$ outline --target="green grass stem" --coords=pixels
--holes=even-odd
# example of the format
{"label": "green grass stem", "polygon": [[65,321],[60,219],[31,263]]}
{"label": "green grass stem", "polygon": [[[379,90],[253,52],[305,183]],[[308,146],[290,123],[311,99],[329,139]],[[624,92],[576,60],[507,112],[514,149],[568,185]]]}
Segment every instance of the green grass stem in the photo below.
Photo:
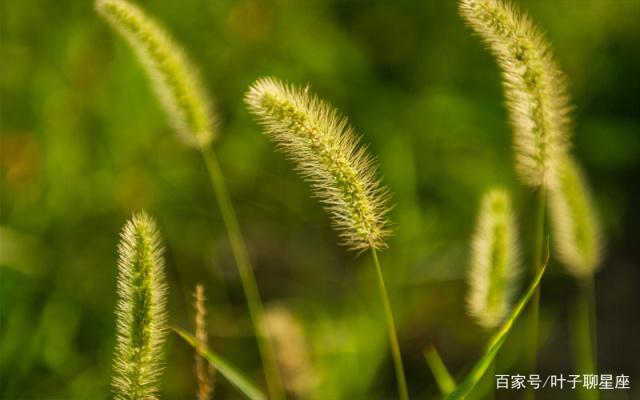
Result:
{"label": "green grass stem", "polygon": [[390,303],[384,279],[382,271],[375,248],[371,246],[371,252],[377,274],[379,288],[385,311],[385,316],[390,343],[399,395],[400,400],[408,400],[409,398],[408,392],[397,334],[396,328]]}
{"label": "green grass stem", "polygon": [[[544,249],[545,221],[546,189],[544,184],[538,188],[535,233],[534,240],[532,269],[533,275],[537,274],[541,262]],[[529,312],[529,339],[526,362],[529,373],[535,373],[537,361],[539,318],[540,288],[538,286],[535,290]],[[524,395],[524,400],[533,400],[535,396],[535,392],[528,386]]]}
{"label": "green grass stem", "polygon": [[276,362],[275,353],[272,345],[264,331],[264,308],[261,301],[258,287],[248,255],[246,247],[224,179],[218,160],[212,149],[208,148],[201,150],[219,206],[222,217],[227,230],[233,255],[235,259],[241,282],[247,301],[249,313],[255,330],[256,338],[264,369],[269,395],[272,400],[284,399],[280,375]]}
{"label": "green grass stem", "polygon": [[[594,283],[593,276],[589,276],[576,281],[578,285],[577,298],[575,303],[573,312],[570,312],[571,317],[573,350],[574,356],[575,373],[580,375],[587,374],[596,374],[597,366],[597,336],[595,302]],[[596,400],[599,398],[598,391],[584,389],[579,391],[579,397],[584,400]]]}

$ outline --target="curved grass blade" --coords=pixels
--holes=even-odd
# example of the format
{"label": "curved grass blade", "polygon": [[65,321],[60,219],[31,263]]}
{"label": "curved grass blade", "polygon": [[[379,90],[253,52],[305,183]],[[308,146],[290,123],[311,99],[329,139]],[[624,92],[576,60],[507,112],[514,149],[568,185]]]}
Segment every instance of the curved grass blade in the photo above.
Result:
{"label": "curved grass blade", "polygon": [[[207,359],[227,380],[243,393],[251,400],[266,400],[266,396],[257,388],[240,372],[222,357],[208,349],[203,349],[200,354]],[[199,351],[196,340],[192,335],[177,327],[172,327],[172,329],[195,349]]]}
{"label": "curved grass blade", "polygon": [[456,386],[456,382],[449,372],[439,354],[433,345],[429,345],[424,351],[424,355],[428,365],[434,377],[438,387],[443,396],[446,396],[455,390]]}
{"label": "curved grass blade", "polygon": [[493,336],[490,341],[485,354],[480,358],[457,388],[445,398],[448,400],[464,399],[473,389],[480,380],[494,359],[507,337],[513,325],[533,295],[540,283],[549,261],[549,251],[547,247],[547,254],[545,262],[539,269],[533,281],[523,296],[514,308],[510,316]]}

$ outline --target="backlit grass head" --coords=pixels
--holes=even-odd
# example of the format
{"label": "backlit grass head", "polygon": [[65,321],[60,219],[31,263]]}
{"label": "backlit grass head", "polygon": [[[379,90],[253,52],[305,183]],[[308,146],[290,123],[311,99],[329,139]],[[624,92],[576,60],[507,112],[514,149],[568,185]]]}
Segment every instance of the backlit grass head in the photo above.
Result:
{"label": "backlit grass head", "polygon": [[549,202],[554,241],[558,256],[569,272],[576,277],[584,277],[593,274],[599,265],[601,258],[602,249],[599,224],[587,182],[581,170],[575,161],[567,155],[561,164],[559,185],[549,192]]}
{"label": "backlit grass head", "polygon": [[520,13],[508,2],[501,0],[460,0],[460,12],[464,19],[484,41],[497,59],[502,71],[510,119],[514,129],[514,139],[516,170],[524,184],[536,187],[542,186],[553,187],[558,183],[557,171],[559,163],[569,144],[569,103],[564,76],[553,59],[549,45],[543,34],[538,31],[528,17]]}
{"label": "backlit grass head", "polygon": [[159,381],[163,368],[163,347],[167,328],[166,324],[167,316],[165,309],[167,287],[165,283],[163,253],[160,235],[152,218],[143,212],[132,216],[123,229],[118,250],[119,255],[118,266],[117,291],[119,297],[116,309],[116,322],[117,340],[115,352],[113,386],[115,398],[121,400],[130,400],[155,399],[159,386]]}
{"label": "backlit grass head", "polygon": [[509,312],[512,304],[519,272],[519,267],[517,245],[517,234],[509,196],[504,190],[495,189],[486,193],[483,199],[479,213],[475,234],[472,241],[471,254],[471,265],[469,275],[469,291],[467,301],[470,313],[480,325],[486,328],[495,328]]}
{"label": "backlit grass head", "polygon": [[215,122],[211,101],[207,96],[199,75],[192,66],[182,49],[161,26],[137,6],[122,0],[96,0],[97,12],[104,17],[116,31],[120,33],[134,50],[152,82],[155,92],[167,114],[172,127],[177,131],[184,142],[192,146],[203,147],[209,145],[214,137]]}
{"label": "backlit grass head", "polygon": [[340,234],[343,244],[354,250],[373,248],[378,249],[386,247],[385,240],[389,234],[387,215],[389,196],[376,174],[373,160],[359,143],[359,138],[349,125],[347,120],[328,104],[311,94],[305,89],[285,84],[273,78],[264,78],[254,82],[244,98],[251,112],[257,117],[265,132],[294,163],[297,169],[310,184],[332,219],[333,226]]}

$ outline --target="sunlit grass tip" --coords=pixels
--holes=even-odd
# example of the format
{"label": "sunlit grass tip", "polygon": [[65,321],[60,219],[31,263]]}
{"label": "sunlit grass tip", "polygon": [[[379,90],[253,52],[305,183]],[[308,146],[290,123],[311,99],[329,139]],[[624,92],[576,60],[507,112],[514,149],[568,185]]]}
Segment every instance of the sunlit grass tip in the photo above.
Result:
{"label": "sunlit grass tip", "polygon": [[153,219],[142,212],[132,216],[123,229],[118,250],[119,255],[117,284],[118,302],[116,308],[116,327],[117,335],[114,362],[114,375],[112,383],[116,400],[142,399],[155,399],[159,388],[159,380],[163,370],[163,349],[167,328],[166,298],[167,290],[164,273],[163,249],[159,232]]}
{"label": "sunlit grass tip", "polygon": [[480,209],[475,234],[472,241],[471,252],[471,264],[469,274],[469,290],[467,300],[469,312],[481,326],[488,329],[493,328],[500,324],[511,309],[520,270],[519,257],[517,246],[517,230],[509,196],[503,189],[492,189],[485,194]]}
{"label": "sunlit grass tip", "polygon": [[559,185],[549,192],[549,203],[554,242],[559,260],[563,263],[569,272],[576,277],[587,277],[594,273],[601,261],[602,249],[599,220],[593,202],[590,189],[582,171],[576,162],[570,156],[566,156],[561,164]]}
{"label": "sunlit grass tip", "polygon": [[274,78],[262,78],[251,86],[245,97],[249,110],[255,115],[267,134],[294,163],[298,171],[312,186],[315,195],[320,199],[331,218],[333,227],[339,232],[342,243],[353,250],[377,249],[386,248],[385,240],[390,233],[387,217],[389,198],[388,191],[382,185],[376,173],[374,160],[368,155],[366,147],[360,145],[360,138],[349,125],[348,121],[327,103],[309,93],[309,89],[286,84]]}
{"label": "sunlit grass tip", "polygon": [[215,134],[215,117],[211,101],[206,94],[199,75],[190,62],[181,47],[176,43],[162,26],[144,12],[140,7],[123,0],[96,0],[96,9],[110,24],[115,30],[121,34],[134,50],[152,82],[154,90],[169,118],[170,123],[185,143],[192,146],[204,147],[210,144]]}
{"label": "sunlit grass tip", "polygon": [[208,336],[206,326],[206,312],[204,288],[203,284],[197,284],[195,289],[194,296],[195,326],[196,351],[195,352],[195,369],[197,384],[197,389],[196,396],[197,400],[210,400],[214,390],[214,384],[213,380],[215,375],[215,370],[212,364],[207,361],[201,354],[208,349]]}
{"label": "sunlit grass tip", "polygon": [[461,14],[466,21],[484,41],[497,59],[502,71],[510,119],[514,130],[514,141],[516,168],[518,175],[525,184],[536,187],[542,186],[551,187],[555,186],[558,180],[557,171],[560,160],[570,143],[569,116],[570,107],[565,78],[553,58],[549,43],[527,16],[522,14],[510,3],[500,0],[460,0],[459,7]]}

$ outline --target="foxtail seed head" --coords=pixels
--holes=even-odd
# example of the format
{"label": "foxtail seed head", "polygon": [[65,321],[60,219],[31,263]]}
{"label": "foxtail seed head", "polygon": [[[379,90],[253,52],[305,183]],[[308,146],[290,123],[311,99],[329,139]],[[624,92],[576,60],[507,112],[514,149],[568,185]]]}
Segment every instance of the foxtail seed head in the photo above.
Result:
{"label": "foxtail seed head", "polygon": [[202,284],[197,284],[194,295],[195,325],[196,353],[195,351],[195,369],[197,381],[197,389],[196,396],[197,400],[210,400],[214,390],[213,379],[215,374],[215,370],[212,364],[211,364],[200,354],[208,348],[208,336],[206,328],[206,313],[204,287]]}
{"label": "foxtail seed head", "polygon": [[354,250],[386,248],[385,240],[390,233],[387,218],[389,194],[376,175],[373,159],[366,153],[366,148],[359,145],[359,138],[341,115],[327,103],[308,93],[308,89],[287,85],[273,78],[263,78],[254,83],[244,97],[250,111],[255,115],[267,134],[294,163],[297,169],[312,186],[316,196],[320,199],[331,218],[334,228],[339,232],[343,244]]}
{"label": "foxtail seed head", "polygon": [[123,0],[96,0],[96,9],[109,23],[113,28],[123,36],[136,53],[152,82],[155,91],[172,125],[184,142],[191,146],[202,147],[209,145],[214,137],[215,122],[211,102],[206,95],[199,75],[192,66],[182,49],[158,23],[144,13],[141,8]]}
{"label": "foxtail seed head", "polygon": [[297,398],[310,398],[318,382],[317,376],[313,367],[302,327],[290,311],[280,306],[274,306],[266,310],[264,321],[265,329],[269,338],[273,342],[279,367],[283,376],[285,389]]}
{"label": "foxtail seed head", "polygon": [[510,119],[514,129],[514,142],[516,165],[516,171],[525,184],[536,187],[545,186],[550,188],[556,185],[558,180],[557,173],[559,160],[566,151],[570,141],[569,124],[569,103],[564,76],[554,61],[547,40],[534,26],[528,17],[519,13],[514,6],[502,0],[460,0],[460,13],[466,21],[484,41],[497,59],[502,71]]}
{"label": "foxtail seed head", "polygon": [[560,260],[571,274],[577,278],[589,276],[595,272],[601,260],[602,249],[599,223],[586,179],[578,165],[568,154],[561,162],[559,185],[549,192],[549,204],[555,244]]}
{"label": "foxtail seed head", "polygon": [[112,384],[116,400],[127,400],[156,399],[159,380],[163,370],[163,347],[167,328],[166,324],[167,316],[165,309],[167,288],[164,279],[164,265],[161,239],[154,221],[145,212],[133,215],[123,229],[118,250],[119,255],[118,266],[117,291],[119,298],[116,309],[116,323],[117,339],[114,362],[114,375]]}
{"label": "foxtail seed head", "polygon": [[475,234],[472,241],[471,264],[469,279],[468,305],[470,313],[480,325],[488,329],[496,327],[504,318],[510,310],[516,285],[516,281],[519,274],[519,266],[517,246],[517,234],[509,196],[505,191],[493,189],[485,194],[479,213]]}

